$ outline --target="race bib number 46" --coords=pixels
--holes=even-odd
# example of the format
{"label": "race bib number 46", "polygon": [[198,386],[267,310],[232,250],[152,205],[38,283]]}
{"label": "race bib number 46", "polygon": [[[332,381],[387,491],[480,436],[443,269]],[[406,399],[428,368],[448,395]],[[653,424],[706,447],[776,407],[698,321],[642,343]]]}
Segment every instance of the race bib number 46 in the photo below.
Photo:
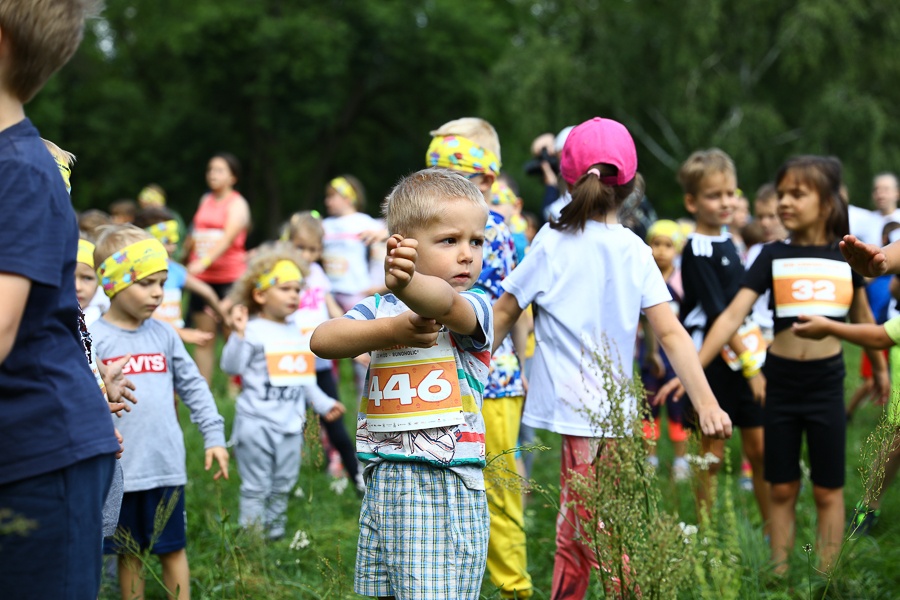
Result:
{"label": "race bib number 46", "polygon": [[278,387],[316,384],[315,357],[309,349],[308,340],[284,340],[286,341],[266,343],[264,347],[268,374],[271,386]]}
{"label": "race bib number 46", "polygon": [[777,259],[773,261],[773,291],[776,317],[795,317],[802,314],[841,318],[846,316],[852,303],[854,293],[850,267],[847,263],[835,260],[816,258],[800,258],[796,259]]}
{"label": "race bib number 46", "polygon": [[400,348],[375,352],[371,362],[368,392],[363,399],[369,430],[375,432],[404,431],[456,425],[465,422],[456,365],[447,335],[441,334],[438,345],[428,349]]}

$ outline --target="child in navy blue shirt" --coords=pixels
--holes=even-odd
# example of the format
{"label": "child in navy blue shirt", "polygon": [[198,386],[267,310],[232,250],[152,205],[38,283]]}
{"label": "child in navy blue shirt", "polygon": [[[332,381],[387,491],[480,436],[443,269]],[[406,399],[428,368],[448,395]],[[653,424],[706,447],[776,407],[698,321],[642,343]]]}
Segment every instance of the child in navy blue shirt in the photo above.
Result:
{"label": "child in navy blue shirt", "polygon": [[[5,216],[3,243],[0,247],[0,418],[0,506],[32,525],[25,536],[5,536],[0,547],[0,588],[6,598],[96,598],[100,579],[101,510],[111,479],[117,444],[107,405],[84,358],[74,280],[78,238],[77,225],[67,190],[56,164],[22,108],[40,89],[48,77],[68,60],[81,39],[87,2],[64,1],[49,3],[25,0],[0,4],[0,37],[5,51],[0,52],[0,210]],[[31,43],[18,45],[25,38]]]}

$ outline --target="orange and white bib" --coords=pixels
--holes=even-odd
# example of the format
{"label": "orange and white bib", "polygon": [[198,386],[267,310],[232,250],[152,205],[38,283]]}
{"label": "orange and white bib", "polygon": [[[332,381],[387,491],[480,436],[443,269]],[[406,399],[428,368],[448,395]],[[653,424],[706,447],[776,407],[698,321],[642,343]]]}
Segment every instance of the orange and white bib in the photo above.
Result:
{"label": "orange and white bib", "polygon": [[224,237],[224,229],[204,228],[193,229],[192,236],[194,243],[194,253],[198,259],[202,259],[210,255],[212,249],[218,241]]}
{"label": "orange and white bib", "polygon": [[310,349],[308,335],[294,338],[268,341],[264,343],[264,349],[270,384],[276,387],[283,387],[316,384],[315,356]]}
{"label": "orange and white bib", "polygon": [[370,366],[369,389],[362,399],[369,432],[397,432],[459,425],[465,421],[458,375],[449,333],[441,332],[435,345],[428,349],[401,347],[373,352]]}
{"label": "orange and white bib", "polygon": [[779,318],[791,318],[802,314],[841,318],[846,316],[852,303],[854,293],[850,266],[845,262],[837,260],[807,257],[799,258],[776,259],[772,261],[773,293],[775,316]]}

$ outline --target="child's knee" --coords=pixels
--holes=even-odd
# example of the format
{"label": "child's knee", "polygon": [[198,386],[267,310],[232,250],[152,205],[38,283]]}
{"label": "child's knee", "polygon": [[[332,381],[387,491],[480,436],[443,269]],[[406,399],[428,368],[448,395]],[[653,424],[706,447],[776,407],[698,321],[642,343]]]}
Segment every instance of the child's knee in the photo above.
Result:
{"label": "child's knee", "polygon": [[770,494],[772,502],[780,504],[794,503],[796,501],[799,490],[799,482],[789,482],[787,483],[775,483],[771,485],[771,490]]}

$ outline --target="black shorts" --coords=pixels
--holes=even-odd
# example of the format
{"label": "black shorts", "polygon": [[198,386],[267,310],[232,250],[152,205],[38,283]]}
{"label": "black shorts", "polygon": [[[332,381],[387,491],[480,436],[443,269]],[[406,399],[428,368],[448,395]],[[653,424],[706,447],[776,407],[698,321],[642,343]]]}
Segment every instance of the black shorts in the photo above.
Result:
{"label": "black shorts", "polygon": [[[763,408],[761,404],[755,401],[750,388],[741,371],[732,371],[721,357],[717,356],[705,369],[705,374],[711,389],[720,407],[730,416],[733,426],[743,428],[762,427],[764,422]],[[685,422],[695,429],[699,429],[696,420],[696,415],[691,404],[686,404],[685,409]],[[681,402],[689,402],[689,398],[684,398]]]}
{"label": "black shorts", "polygon": [[820,360],[798,361],[775,356],[769,353],[763,370],[767,380],[764,441],[765,445],[764,471],[766,480],[772,483],[785,483],[797,481],[801,478],[800,464],[802,436],[806,432],[811,479],[816,486],[833,489],[843,487],[845,479],[846,421],[844,402],[844,382],[845,370],[842,354]]}
{"label": "black shorts", "polygon": [[[121,531],[127,532],[141,550],[149,549],[152,554],[167,554],[186,547],[186,520],[184,486],[172,486],[125,493],[123,498],[117,534]],[[154,545],[150,547],[151,540],[154,534],[154,525],[157,507],[166,506],[172,496],[177,490],[178,496],[174,509],[170,517],[166,522]],[[113,537],[104,539],[104,554],[125,554],[129,552],[127,546],[120,545],[116,539]]]}
{"label": "black shorts", "polygon": [[[189,320],[194,313],[202,313],[208,304],[203,298],[196,294],[190,294],[188,306]],[[214,284],[209,284],[213,289],[220,300],[225,298],[231,290],[233,283],[228,283]]]}

